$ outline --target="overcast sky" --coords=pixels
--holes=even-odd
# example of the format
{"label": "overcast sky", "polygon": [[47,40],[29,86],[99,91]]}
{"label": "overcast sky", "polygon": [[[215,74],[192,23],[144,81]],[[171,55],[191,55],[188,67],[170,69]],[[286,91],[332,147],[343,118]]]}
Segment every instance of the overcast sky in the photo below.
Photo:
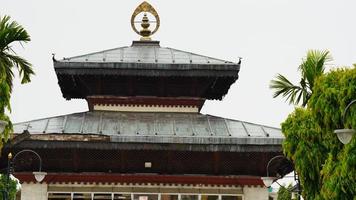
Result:
{"label": "overcast sky", "polygon": [[[271,79],[278,73],[286,75],[290,80],[297,82],[299,75],[297,69],[308,49],[327,49],[331,51],[335,66],[349,66],[356,61],[356,1],[336,0],[233,0],[229,1],[185,0],[174,1],[160,0],[149,1],[156,9],[160,16],[162,26],[152,38],[161,42],[161,46],[174,48],[237,62],[239,57],[243,57],[239,78],[222,101],[207,101],[202,109],[203,113],[272,126],[279,127],[281,123],[294,108],[280,98],[274,99],[268,86]],[[82,100],[64,101],[58,84],[50,54],[55,52],[57,59],[79,55],[112,48],[131,45],[132,41],[140,38],[132,30],[130,24],[131,13],[143,1],[133,0],[73,0],[50,1],[46,0],[0,0],[0,15],[8,15],[25,27],[33,40],[22,47],[16,46],[17,53],[27,59],[33,64],[36,75],[30,84],[22,85],[16,79],[12,100],[12,110],[11,117],[14,122],[18,122],[88,110],[86,102]]]}

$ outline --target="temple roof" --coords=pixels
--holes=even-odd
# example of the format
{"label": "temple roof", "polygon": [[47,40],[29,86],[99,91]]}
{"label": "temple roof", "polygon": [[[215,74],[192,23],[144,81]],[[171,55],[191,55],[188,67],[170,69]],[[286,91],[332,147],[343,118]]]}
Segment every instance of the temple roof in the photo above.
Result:
{"label": "temple roof", "polygon": [[240,64],[197,54],[166,47],[161,47],[158,41],[134,41],[132,46],[126,46],[78,56],[67,58],[54,62],[54,66],[57,74],[84,75],[113,75],[136,76],[186,76],[190,77],[194,76],[201,77],[231,77],[238,78],[238,73],[240,68]]}
{"label": "temple roof", "polygon": [[236,63],[232,62],[200,55],[188,52],[160,46],[158,41],[134,41],[132,46],[116,48],[74,57],[66,58],[62,60],[54,60],[54,66],[63,95],[66,99],[77,98],[86,98],[89,96],[101,95],[122,96],[146,96],[169,97],[188,97],[208,99],[217,99],[221,100],[227,93],[231,85],[237,80],[240,67],[240,62]]}
{"label": "temple roof", "polygon": [[68,58],[64,58],[58,62],[85,62],[106,63],[110,62],[127,63],[146,63],[169,64],[197,64],[202,65],[206,64],[213,65],[218,65],[235,66],[238,64],[228,61],[219,59],[201,55],[185,51],[175,49],[167,47],[161,47],[158,41],[134,41],[132,46],[128,46],[111,49],[83,55]]}
{"label": "temple roof", "polygon": [[31,135],[46,134],[53,134],[64,135],[68,134],[97,135],[109,136],[112,142],[117,142],[156,143],[217,144],[225,144],[236,145],[241,144],[264,145],[280,145],[284,137],[283,136],[280,129],[257,124],[196,113],[139,113],[121,112],[96,111],[92,112],[84,112],[36,120],[14,124],[14,133],[20,134],[27,130]]}

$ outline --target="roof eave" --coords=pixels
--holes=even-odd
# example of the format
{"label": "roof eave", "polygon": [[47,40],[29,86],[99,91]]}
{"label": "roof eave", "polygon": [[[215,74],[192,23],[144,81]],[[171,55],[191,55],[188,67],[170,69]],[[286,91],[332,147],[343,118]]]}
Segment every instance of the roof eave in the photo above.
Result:
{"label": "roof eave", "polygon": [[152,143],[132,142],[118,142],[96,141],[67,141],[45,140],[34,140],[25,140],[10,147],[11,148],[19,148],[42,149],[54,149],[58,148],[75,149],[84,149],[107,150],[166,150],[176,151],[207,152],[282,152],[282,148],[281,144],[270,144],[266,145],[248,144],[192,144],[186,143],[182,144],[174,143],[158,143],[150,142]]}
{"label": "roof eave", "polygon": [[114,69],[147,69],[182,70],[192,70],[196,69],[211,70],[217,71],[224,70],[240,70],[240,64],[231,63],[219,64],[215,63],[207,64],[180,63],[157,63],[123,62],[63,62],[59,61],[54,63],[54,68],[57,69],[71,68],[88,69],[98,68],[103,69],[103,68]]}
{"label": "roof eave", "polygon": [[224,70],[226,71],[218,70],[215,71],[211,70],[164,70],[156,69],[158,70],[152,69],[124,69],[120,70],[114,69],[80,69],[76,68],[68,69],[63,69],[65,68],[59,69],[58,68],[55,70],[58,75],[109,75],[132,76],[151,76],[153,77],[160,76],[164,77],[169,76],[173,76],[181,77],[179,76],[194,77],[233,77],[237,79],[239,71],[231,70]]}
{"label": "roof eave", "polygon": [[240,64],[212,64],[208,65],[204,64],[165,64],[143,63],[104,63],[82,62],[55,62],[54,64],[55,70],[57,74],[80,75],[116,75],[139,76],[197,76],[202,77],[202,76],[225,77],[234,77],[238,78],[238,74],[240,69]]}

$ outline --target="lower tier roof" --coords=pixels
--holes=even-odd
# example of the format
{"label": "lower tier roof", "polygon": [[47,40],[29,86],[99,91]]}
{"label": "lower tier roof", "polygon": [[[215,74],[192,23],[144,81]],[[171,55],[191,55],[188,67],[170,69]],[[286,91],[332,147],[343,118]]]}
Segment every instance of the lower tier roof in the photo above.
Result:
{"label": "lower tier roof", "polygon": [[[241,121],[196,113],[139,113],[121,112],[94,111],[77,113],[18,123],[14,125],[15,137],[4,147],[0,161],[0,168],[6,168],[6,155],[10,152],[15,153],[25,149],[35,150],[41,157],[43,162],[43,170],[49,173],[113,173],[134,174],[141,173],[179,175],[188,175],[200,174],[208,177],[213,175],[226,176],[264,176],[266,172],[266,165],[271,158],[282,154],[282,146],[283,136],[280,129]],[[29,172],[38,168],[38,161],[33,154],[27,152],[20,156],[15,163],[17,172]],[[290,169],[271,163],[269,174],[286,174]],[[152,168],[145,168],[145,162],[152,162]],[[32,162],[25,162],[29,157]]]}
{"label": "lower tier roof", "polygon": [[93,135],[107,136],[111,142],[128,143],[152,143],[165,144],[169,143],[186,144],[229,144],[234,145],[238,144],[261,145],[280,145],[284,138],[280,129],[252,123],[196,113],[141,113],[121,112],[99,111],[90,111],[35,120],[14,124],[14,134],[20,134],[27,130],[32,135],[50,134],[53,135],[71,135],[75,134],[92,136]]}

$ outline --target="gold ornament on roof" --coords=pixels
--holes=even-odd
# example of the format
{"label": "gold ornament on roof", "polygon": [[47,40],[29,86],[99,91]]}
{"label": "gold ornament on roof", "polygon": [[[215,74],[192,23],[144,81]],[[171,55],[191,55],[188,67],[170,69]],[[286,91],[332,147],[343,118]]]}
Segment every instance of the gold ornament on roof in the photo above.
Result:
{"label": "gold ornament on roof", "polygon": [[[151,40],[150,36],[154,34],[158,29],[160,25],[160,21],[158,13],[156,11],[148,2],[144,1],[136,8],[132,15],[131,20],[131,25],[134,31],[141,36],[140,40],[145,40],[143,41]],[[135,19],[141,12],[144,12],[144,15],[141,21],[135,21]],[[152,14],[155,18],[156,21],[149,21],[148,16],[147,18],[147,13],[148,13]],[[156,23],[155,29],[152,32],[149,28],[150,26],[150,22]],[[136,29],[135,24],[136,23],[141,23],[141,25],[142,29],[139,31]]]}

